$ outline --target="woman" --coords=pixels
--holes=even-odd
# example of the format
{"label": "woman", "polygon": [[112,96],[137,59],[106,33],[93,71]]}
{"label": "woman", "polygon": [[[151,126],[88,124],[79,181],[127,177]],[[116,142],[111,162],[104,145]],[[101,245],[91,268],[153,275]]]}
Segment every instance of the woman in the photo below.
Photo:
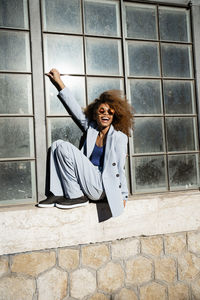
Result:
{"label": "woman", "polygon": [[59,91],[59,96],[67,106],[73,116],[79,123],[86,133],[86,138],[81,151],[70,143],[59,140],[52,144],[50,164],[50,190],[52,195],[38,204],[39,207],[46,207],[55,206],[59,208],[70,208],[88,204],[88,199],[95,200],[100,200],[106,197],[113,217],[120,215],[122,213],[128,199],[128,192],[125,174],[125,162],[127,150],[127,143],[130,133],[133,119],[132,108],[120,91],[114,90],[104,92],[99,98],[86,107],[84,113],[67,87],[63,83],[59,73],[56,69],[52,69],[48,74],[51,80]]}

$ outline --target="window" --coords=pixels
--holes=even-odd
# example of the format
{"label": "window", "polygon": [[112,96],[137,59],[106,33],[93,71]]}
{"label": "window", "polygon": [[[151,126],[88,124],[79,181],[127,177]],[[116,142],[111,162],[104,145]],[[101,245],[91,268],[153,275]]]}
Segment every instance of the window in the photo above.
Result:
{"label": "window", "polygon": [[31,69],[30,48],[27,1],[23,0],[19,1],[7,0],[9,1],[0,1],[0,94],[0,185],[0,203],[3,204],[8,202],[17,203],[24,203],[36,201],[35,173],[34,133],[33,114]]}
{"label": "window", "polygon": [[126,56],[128,68],[128,89],[131,101],[135,109],[135,129],[133,143],[131,140],[132,166],[132,184],[134,192],[146,192],[176,190],[183,190],[191,188],[198,188],[199,182],[197,127],[197,114],[195,104],[194,79],[190,22],[190,11],[185,8],[138,4],[132,3],[125,3],[126,19]]}
{"label": "window", "polygon": [[[44,102],[39,105],[45,105],[45,110],[41,110],[43,115],[38,116],[39,107],[34,92],[37,88],[36,83],[33,79],[36,60],[42,67],[45,74],[54,66],[61,72],[63,80],[70,88],[82,107],[94,100],[102,92],[109,89],[123,89],[135,110],[135,125],[134,134],[129,140],[129,145],[126,170],[129,180],[131,193],[137,193],[194,189],[199,188],[199,148],[193,53],[193,44],[191,30],[191,8],[178,6],[159,4],[137,3],[133,1],[113,0],[35,0],[34,3],[27,0],[1,0],[0,5],[0,155],[0,204],[30,203],[36,201],[36,187],[39,195],[44,194],[44,186],[40,184],[43,175],[38,170],[38,165],[45,160],[44,154],[53,141],[59,139],[67,140],[78,146],[82,132],[57,98],[57,91],[46,76],[39,78],[45,85],[39,90]],[[38,134],[38,127],[46,130],[47,146]],[[39,32],[35,33],[34,28],[31,17],[35,19],[39,27]],[[34,56],[35,47],[41,54],[41,58]],[[36,151],[38,144],[42,151]]]}

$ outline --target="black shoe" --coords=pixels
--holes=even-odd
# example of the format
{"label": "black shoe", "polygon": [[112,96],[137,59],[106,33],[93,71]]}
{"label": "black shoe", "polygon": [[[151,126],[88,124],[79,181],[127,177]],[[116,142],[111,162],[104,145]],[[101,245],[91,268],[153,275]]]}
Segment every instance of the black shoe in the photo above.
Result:
{"label": "black shoe", "polygon": [[62,202],[65,198],[62,196],[58,196],[52,195],[50,196],[44,200],[40,201],[37,206],[43,208],[48,207],[52,207],[56,206],[56,202],[60,200],[61,201],[62,199]]}
{"label": "black shoe", "polygon": [[83,196],[78,198],[72,199],[61,199],[56,202],[56,207],[59,208],[65,209],[72,208],[76,207],[83,206],[87,205],[89,202],[87,197],[85,196]]}

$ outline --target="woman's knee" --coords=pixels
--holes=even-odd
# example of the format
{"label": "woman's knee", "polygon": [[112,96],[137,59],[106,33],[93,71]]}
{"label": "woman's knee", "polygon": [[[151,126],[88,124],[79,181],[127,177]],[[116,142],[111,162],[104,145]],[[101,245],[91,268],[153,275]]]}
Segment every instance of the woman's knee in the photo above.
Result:
{"label": "woman's knee", "polygon": [[51,146],[51,149],[54,151],[60,144],[64,143],[64,141],[60,139],[55,141],[54,141]]}
{"label": "woman's knee", "polygon": [[56,149],[56,153],[60,154],[64,154],[65,155],[69,154],[74,146],[74,144],[73,146],[70,142],[66,141],[61,142],[63,143],[59,143]]}

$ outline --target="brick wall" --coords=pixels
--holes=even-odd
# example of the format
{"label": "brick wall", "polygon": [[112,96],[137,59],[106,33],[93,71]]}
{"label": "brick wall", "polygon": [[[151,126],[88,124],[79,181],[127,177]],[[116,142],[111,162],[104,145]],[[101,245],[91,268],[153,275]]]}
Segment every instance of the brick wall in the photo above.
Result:
{"label": "brick wall", "polygon": [[75,299],[104,300],[200,300],[200,231],[189,231],[175,234],[159,235],[148,237],[137,237],[109,242],[75,246],[41,251],[30,252],[0,256],[0,300],[71,300]]}

